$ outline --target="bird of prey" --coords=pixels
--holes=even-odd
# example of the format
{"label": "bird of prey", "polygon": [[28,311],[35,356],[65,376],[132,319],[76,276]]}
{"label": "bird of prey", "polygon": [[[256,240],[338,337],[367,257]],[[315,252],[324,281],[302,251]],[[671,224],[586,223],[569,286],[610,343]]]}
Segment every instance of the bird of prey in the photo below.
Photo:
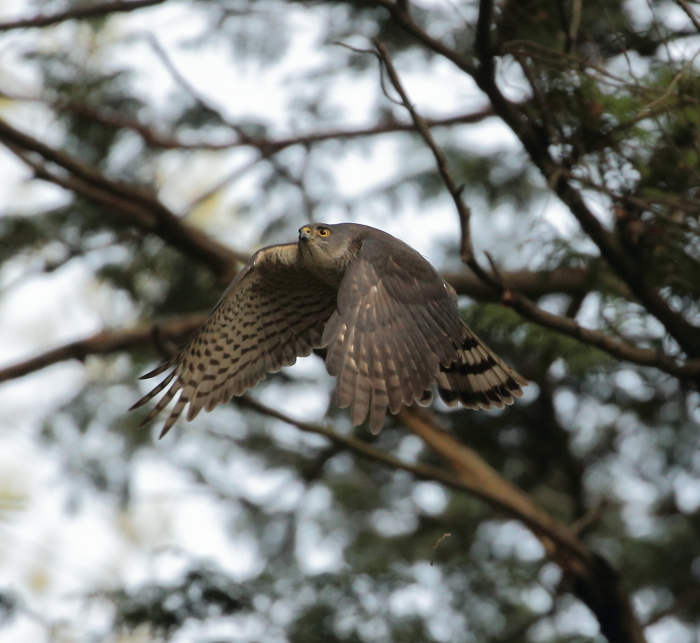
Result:
{"label": "bird of prey", "polygon": [[326,370],[337,378],[336,390],[338,406],[351,408],[352,424],[361,425],[369,414],[371,431],[377,435],[383,426],[387,410],[396,415],[403,405],[430,404],[434,384],[441,398],[451,407],[459,403],[470,409],[502,408],[521,395],[527,381],[482,343],[460,318],[456,293],[422,255],[403,242],[384,232],[362,224],[307,224],[300,229],[298,243],[270,246],[257,251],[228,287],[208,319],[178,354],[140,379],[151,378],[172,369],[165,379],[131,408],[140,407],[168,387],[165,394],[142,422],[149,423],[180,392],[179,397],[160,434],[164,436],[189,404],[187,419],[191,420],[204,408],[208,411],[255,386],[260,380],[319,348],[326,348]]}

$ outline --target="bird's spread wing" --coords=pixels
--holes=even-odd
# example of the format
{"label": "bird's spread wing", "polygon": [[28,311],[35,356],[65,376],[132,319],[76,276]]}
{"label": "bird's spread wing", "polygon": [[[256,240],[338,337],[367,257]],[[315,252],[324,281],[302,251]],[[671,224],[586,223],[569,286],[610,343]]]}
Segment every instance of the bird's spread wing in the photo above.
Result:
{"label": "bird's spread wing", "polygon": [[456,294],[421,256],[402,244],[398,245],[382,240],[364,240],[360,252],[347,269],[338,294],[338,309],[329,320],[323,336],[323,344],[328,346],[326,363],[329,373],[337,376],[337,396],[339,407],[351,406],[352,424],[362,423],[369,412],[371,432],[377,433],[381,430],[387,409],[396,414],[403,405],[430,403],[432,385],[437,384],[441,397],[451,405],[459,401],[469,408],[487,408],[512,403],[513,397],[523,395],[519,387],[528,383],[484,345],[461,320],[458,312]]}
{"label": "bird's spread wing", "polygon": [[371,430],[376,433],[381,430],[387,408],[393,413],[415,401],[427,402],[440,365],[448,366],[458,359],[458,350],[463,324],[458,315],[456,305],[441,278],[422,257],[399,242],[393,243],[382,240],[364,240],[360,253],[348,267],[338,293],[338,311],[331,317],[324,332],[323,343],[329,347],[326,362],[329,373],[337,376],[337,394],[339,407],[352,406],[351,416],[354,424],[360,424],[369,412]]}
{"label": "bird's spread wing", "polygon": [[182,391],[161,432],[161,437],[168,431],[189,403],[187,419],[192,420],[203,407],[208,411],[257,384],[267,373],[277,372],[283,367],[295,363],[297,356],[308,356],[314,348],[320,347],[324,326],[336,307],[337,290],[314,277],[302,264],[297,254],[297,243],[265,248],[257,252],[229,286],[209,318],[184,349],[170,360],[141,378],[149,378],[173,369],[161,383],[131,408],[138,408],[168,387],[165,394],[144,420],[144,425],[162,411],[178,392]]}

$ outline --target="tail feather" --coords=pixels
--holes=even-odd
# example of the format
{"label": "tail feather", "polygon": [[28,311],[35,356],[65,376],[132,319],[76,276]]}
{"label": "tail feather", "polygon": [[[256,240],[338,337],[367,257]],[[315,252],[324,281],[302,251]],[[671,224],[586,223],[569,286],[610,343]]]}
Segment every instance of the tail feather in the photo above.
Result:
{"label": "tail feather", "polygon": [[477,409],[501,408],[514,402],[514,397],[521,397],[523,393],[521,387],[527,385],[527,381],[484,345],[465,325],[462,345],[457,351],[457,360],[446,366],[441,364],[437,376],[438,393],[445,403],[452,407],[461,402],[466,408]]}

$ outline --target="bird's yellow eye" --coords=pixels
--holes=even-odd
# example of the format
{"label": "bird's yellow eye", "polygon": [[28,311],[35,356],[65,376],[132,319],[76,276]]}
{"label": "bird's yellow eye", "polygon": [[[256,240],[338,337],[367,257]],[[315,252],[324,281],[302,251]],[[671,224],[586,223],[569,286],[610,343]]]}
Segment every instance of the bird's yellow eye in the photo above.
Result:
{"label": "bird's yellow eye", "polygon": [[319,228],[318,231],[318,235],[322,237],[328,237],[330,234],[330,230],[327,228]]}

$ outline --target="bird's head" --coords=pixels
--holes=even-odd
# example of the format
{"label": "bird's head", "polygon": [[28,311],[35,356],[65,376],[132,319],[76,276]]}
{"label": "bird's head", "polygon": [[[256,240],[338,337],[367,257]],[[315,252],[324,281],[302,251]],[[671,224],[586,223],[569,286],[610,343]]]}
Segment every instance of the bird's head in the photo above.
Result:
{"label": "bird's head", "polygon": [[353,226],[348,224],[324,224],[320,223],[304,225],[299,231],[299,247],[307,267],[325,281],[338,282],[342,277],[349,262],[355,255],[356,236],[352,231]]}

